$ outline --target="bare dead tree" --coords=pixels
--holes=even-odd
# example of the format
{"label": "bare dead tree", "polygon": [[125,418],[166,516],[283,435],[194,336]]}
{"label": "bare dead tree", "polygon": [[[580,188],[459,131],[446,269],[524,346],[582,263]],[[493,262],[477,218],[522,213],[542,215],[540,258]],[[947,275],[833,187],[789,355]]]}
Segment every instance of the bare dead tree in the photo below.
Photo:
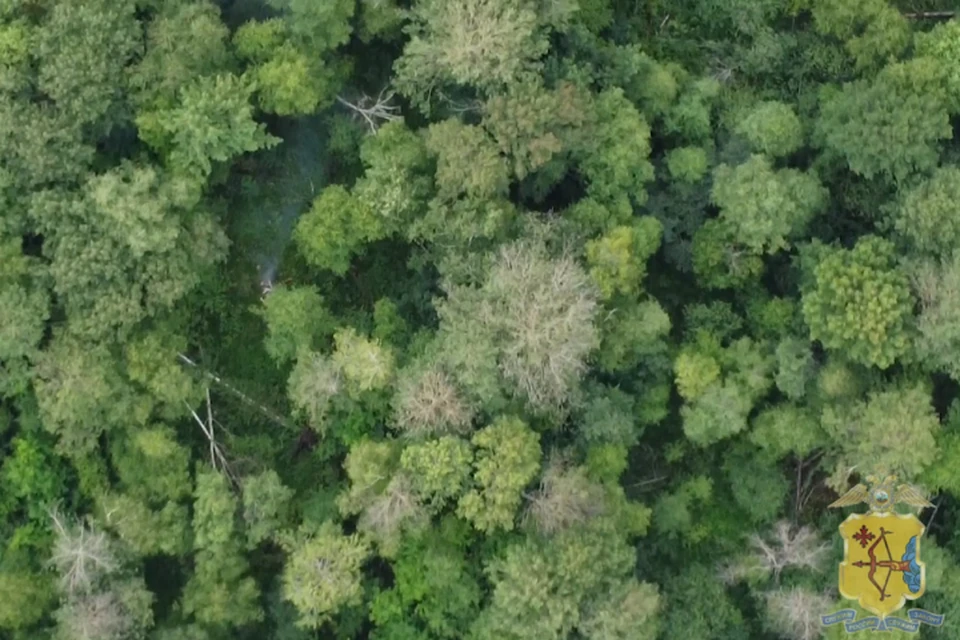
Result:
{"label": "bare dead tree", "polygon": [[82,523],[70,523],[58,510],[54,509],[49,513],[56,536],[52,555],[50,561],[60,575],[60,588],[68,596],[91,592],[100,578],[117,570],[119,566],[114,554],[110,540],[105,532],[96,530]]}
{"label": "bare dead tree", "polygon": [[351,110],[365,121],[370,129],[371,133],[375,134],[380,126],[385,122],[401,121],[400,107],[391,102],[395,94],[385,86],[375,98],[363,94],[356,102],[351,102],[339,95],[335,98],[339,103]]}
{"label": "bare dead tree", "polygon": [[82,595],[65,603],[57,615],[62,627],[68,631],[70,637],[79,640],[110,640],[129,637],[133,626],[130,616],[115,592],[111,590],[102,592]]}
{"label": "bare dead tree", "polygon": [[413,378],[407,377],[401,380],[394,406],[394,424],[407,435],[418,435],[447,432],[462,433],[469,429],[473,416],[473,412],[467,403],[463,401],[457,388],[448,375],[438,369],[431,369]]}
{"label": "bare dead tree", "polygon": [[772,534],[768,539],[755,533],[749,540],[749,544],[763,567],[772,572],[774,578],[778,579],[783,569],[790,567],[818,570],[822,569],[822,562],[829,549],[828,545],[820,542],[815,532],[807,527],[796,528],[786,521],[780,521],[774,527]]}
{"label": "bare dead tree", "polygon": [[814,592],[798,587],[787,590],[776,590],[765,594],[767,618],[770,626],[780,635],[791,640],[812,640],[821,637],[820,615],[830,607],[832,600],[825,594]]}
{"label": "bare dead tree", "polygon": [[407,477],[402,474],[398,474],[391,480],[383,494],[377,498],[366,508],[361,516],[359,523],[361,527],[383,537],[389,537],[405,524],[419,521],[424,522],[425,513]]}
{"label": "bare dead tree", "polygon": [[754,534],[748,538],[748,551],[738,558],[721,566],[718,572],[719,579],[726,584],[733,584],[742,580],[763,579],[772,576],[776,582],[785,568],[795,568],[819,571],[823,568],[823,562],[830,546],[821,542],[814,531],[806,527],[796,527],[784,519],[775,525],[769,535],[765,536]]}
{"label": "bare dead tree", "polygon": [[543,475],[538,489],[531,494],[524,496],[530,501],[523,519],[531,520],[539,531],[547,536],[601,514],[605,508],[601,487],[591,482],[579,469],[571,469],[567,460],[555,454]]}

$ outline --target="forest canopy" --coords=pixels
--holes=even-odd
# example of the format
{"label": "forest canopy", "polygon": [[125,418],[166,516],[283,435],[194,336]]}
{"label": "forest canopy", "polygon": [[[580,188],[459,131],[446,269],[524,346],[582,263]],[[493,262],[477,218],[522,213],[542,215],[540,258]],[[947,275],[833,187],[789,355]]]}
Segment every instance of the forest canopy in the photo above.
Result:
{"label": "forest canopy", "polygon": [[960,319],[960,148],[952,141],[960,119],[960,6],[945,0],[7,0],[0,2],[0,637],[15,640],[655,640],[840,637],[819,620],[842,605],[836,582],[842,512],[826,506],[868,475],[897,474],[936,505],[923,513],[927,591],[921,605],[948,620],[921,637],[960,638]]}

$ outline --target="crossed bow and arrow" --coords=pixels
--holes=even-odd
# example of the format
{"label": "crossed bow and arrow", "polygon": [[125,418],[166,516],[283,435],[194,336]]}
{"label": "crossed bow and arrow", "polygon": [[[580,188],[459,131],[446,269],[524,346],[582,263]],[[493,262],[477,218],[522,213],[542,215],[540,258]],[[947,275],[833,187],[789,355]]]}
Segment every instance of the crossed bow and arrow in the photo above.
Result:
{"label": "crossed bow and arrow", "polygon": [[[890,595],[886,591],[891,576],[894,571],[906,571],[910,562],[894,560],[888,543],[886,537],[890,532],[881,527],[880,534],[867,550],[869,562],[861,560],[854,562],[852,565],[860,568],[869,567],[868,576],[868,580],[877,588],[880,593],[880,600],[882,601]],[[882,587],[875,578],[876,573],[879,568],[885,568],[889,570]],[[876,549],[882,541],[887,555],[888,560],[878,560],[876,556]]]}

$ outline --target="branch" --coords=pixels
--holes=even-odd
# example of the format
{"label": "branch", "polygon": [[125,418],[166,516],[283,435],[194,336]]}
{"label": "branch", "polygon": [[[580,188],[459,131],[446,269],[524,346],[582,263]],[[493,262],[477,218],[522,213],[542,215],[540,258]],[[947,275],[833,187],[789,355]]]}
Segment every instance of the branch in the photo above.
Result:
{"label": "branch", "polygon": [[929,531],[931,525],[938,511],[941,501],[939,497],[935,503],[934,510],[925,526],[925,530]]}
{"label": "branch", "polygon": [[240,484],[236,476],[233,472],[227,459],[220,445],[216,442],[212,426],[212,412],[209,402],[209,391],[207,392],[208,412],[211,422],[207,425],[194,410],[187,405],[187,407],[193,417],[210,442],[211,463],[214,469],[220,471],[226,475],[235,488],[239,489]]}
{"label": "branch", "polygon": [[370,127],[371,133],[375,134],[382,122],[390,122],[403,120],[400,114],[400,107],[390,103],[395,93],[384,88],[375,99],[364,94],[359,100],[353,103],[338,95],[336,100],[362,117]]}
{"label": "branch", "polygon": [[297,428],[277,413],[248,396],[215,374],[205,369],[182,353],[177,353],[178,359],[183,363],[200,371],[205,377],[221,386],[249,406],[257,410],[262,414],[274,422],[293,431],[297,431]]}
{"label": "branch", "polygon": [[954,11],[932,11],[928,12],[921,12],[907,13],[903,14],[904,17],[910,19],[948,19],[954,17],[957,13]]}
{"label": "branch", "polygon": [[465,113],[478,112],[482,110],[482,104],[479,100],[475,100],[464,102],[457,101],[447,95],[442,90],[437,90],[437,94],[440,100],[446,103],[446,106],[453,112],[461,115]]}

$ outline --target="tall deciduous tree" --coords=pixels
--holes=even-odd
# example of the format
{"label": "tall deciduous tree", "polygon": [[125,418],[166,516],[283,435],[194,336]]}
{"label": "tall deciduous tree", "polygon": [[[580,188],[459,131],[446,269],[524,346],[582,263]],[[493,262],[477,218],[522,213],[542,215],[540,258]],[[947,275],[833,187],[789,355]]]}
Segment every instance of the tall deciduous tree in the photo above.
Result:
{"label": "tall deciduous tree", "polygon": [[141,30],[135,15],[136,6],[132,0],[98,0],[94,2],[79,4],[58,2],[53,5],[42,27],[37,31],[36,54],[39,60],[38,75],[38,88],[53,100],[64,115],[76,124],[100,124],[104,118],[116,123],[121,112],[124,66],[141,50]]}
{"label": "tall deciduous tree", "polygon": [[815,176],[790,169],[774,170],[769,160],[762,156],[754,155],[743,164],[735,167],[721,165],[714,172],[712,199],[721,209],[721,220],[730,225],[736,241],[755,253],[774,253],[789,246],[789,239],[802,234],[813,217],[823,209],[827,200],[827,193]]}
{"label": "tall deciduous tree", "polygon": [[456,374],[461,384],[485,402],[495,401],[501,393],[497,379],[498,369],[509,394],[523,398],[533,410],[548,411],[564,405],[586,368],[586,357],[597,345],[597,332],[593,322],[597,307],[595,288],[581,268],[568,255],[552,259],[543,247],[531,242],[518,242],[502,248],[498,253],[481,288],[449,286],[446,300],[439,305],[441,357]]}
{"label": "tall deciduous tree", "polygon": [[913,303],[906,274],[896,265],[894,246],[888,241],[875,235],[860,238],[853,249],[828,249],[814,268],[812,287],[803,294],[803,314],[813,339],[821,341],[826,348],[839,350],[856,362],[886,368],[908,351],[911,335],[911,315]]}
{"label": "tall deciduous tree", "polygon": [[262,619],[263,613],[259,605],[259,587],[248,573],[249,569],[240,533],[237,529],[238,502],[224,476],[214,470],[198,472],[193,519],[194,545],[197,552],[194,571],[184,589],[183,610],[202,624],[217,627],[239,627]]}
{"label": "tall deciduous tree", "polygon": [[518,418],[504,417],[477,432],[472,441],[477,450],[474,461],[474,487],[461,498],[458,505],[458,514],[472,522],[478,530],[488,532],[500,529],[511,531],[515,525],[515,515],[521,503],[523,489],[536,475],[540,467],[541,452],[538,434],[534,432]]}
{"label": "tall deciduous tree", "polygon": [[[820,423],[833,444],[828,458],[833,465],[828,468],[835,473],[830,480],[838,491],[846,488],[847,476],[852,468],[865,475],[871,473],[897,473],[905,482],[916,477],[936,458],[936,437],[941,427],[932,405],[930,391],[922,384],[904,384],[870,393],[866,400],[844,405],[825,407]],[[904,448],[902,442],[911,442],[910,448]]]}
{"label": "tall deciduous tree", "polygon": [[242,154],[277,145],[281,141],[266,132],[265,127],[253,119],[254,109],[250,101],[254,87],[246,80],[229,73],[196,78],[182,88],[179,101],[168,107],[139,113],[137,123],[142,140],[165,156],[167,165],[175,172],[202,182],[212,173],[215,163],[225,163]]}
{"label": "tall deciduous tree", "polygon": [[320,526],[303,527],[294,535],[288,537],[285,543],[289,556],[283,575],[283,596],[294,605],[300,614],[297,625],[309,629],[317,629],[342,607],[359,603],[362,599],[361,568],[370,553],[368,543],[357,535],[344,535],[337,524],[329,521]]}
{"label": "tall deciduous tree", "polygon": [[548,44],[545,31],[540,28],[536,3],[527,1],[516,2],[500,0],[456,0],[452,2],[425,0],[416,4],[412,14],[413,21],[407,28],[410,38],[395,65],[397,87],[422,109],[428,108],[433,93],[453,85],[465,85],[490,93],[530,75],[539,68],[539,59],[547,52]]}
{"label": "tall deciduous tree", "polygon": [[936,166],[939,153],[939,142],[953,137],[949,121],[949,102],[937,61],[927,58],[917,58],[912,60],[887,66],[872,80],[859,80],[845,84],[840,91],[825,91],[816,127],[819,140],[826,150],[843,158],[852,171],[867,178],[880,177],[900,183],[916,174],[927,172]]}
{"label": "tall deciduous tree", "polygon": [[383,223],[365,203],[339,185],[333,185],[326,188],[314,201],[310,211],[301,217],[294,232],[294,238],[301,253],[310,264],[322,269],[328,269],[338,275],[346,273],[353,257],[363,252],[365,244],[382,237]]}

